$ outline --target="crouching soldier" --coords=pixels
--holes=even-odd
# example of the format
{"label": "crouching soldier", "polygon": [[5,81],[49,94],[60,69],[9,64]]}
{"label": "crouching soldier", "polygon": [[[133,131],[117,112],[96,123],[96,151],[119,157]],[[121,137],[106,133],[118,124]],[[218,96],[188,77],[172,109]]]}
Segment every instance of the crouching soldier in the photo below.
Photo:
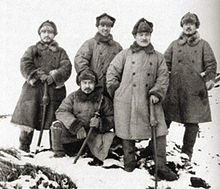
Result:
{"label": "crouching soldier", "polygon": [[135,145],[135,140],[142,140],[151,138],[151,131],[149,109],[150,100],[155,106],[156,116],[158,120],[158,125],[156,129],[157,143],[158,175],[168,180],[173,180],[177,179],[177,175],[166,166],[166,136],[168,133],[164,117],[164,115],[161,103],[165,96],[167,90],[169,77],[165,60],[161,53],[156,51],[150,41],[153,28],[153,24],[142,17],[136,24],[133,29],[132,33],[136,41],[129,48],[122,51],[111,62],[107,72],[107,89],[110,95],[114,97],[114,118],[116,135],[123,140],[122,141],[124,154],[124,165],[125,171],[131,172],[136,168]]}
{"label": "crouching soldier", "polygon": [[26,81],[23,85],[21,94],[12,117],[12,122],[19,125],[21,127],[21,131],[19,139],[20,143],[20,149],[26,152],[30,152],[30,145],[32,141],[34,129],[40,130],[41,126],[42,114],[42,99],[44,91],[44,84],[47,83],[48,89],[49,101],[47,107],[45,123],[44,128],[49,129],[53,121],[55,121],[55,112],[66,95],[66,89],[64,83],[70,76],[72,67],[69,59],[64,49],[58,46],[58,45],[54,38],[57,34],[57,29],[55,24],[51,21],[44,21],[40,26],[38,30],[39,35],[41,40],[35,45],[29,47],[21,59],[20,64],[20,69],[22,74]]}
{"label": "crouching soldier", "polygon": [[[88,69],[83,71],[77,75],[77,83],[81,88],[72,93],[66,98],[65,98],[56,112],[56,116],[57,120],[53,123],[51,128],[52,138],[52,146],[54,153],[54,157],[63,157],[65,154],[72,155],[78,151],[82,144],[83,140],[87,135],[88,131],[90,127],[94,127],[92,134],[90,136],[87,144],[91,152],[94,156],[94,158],[90,165],[103,165],[103,160],[107,157],[109,149],[115,135],[113,132],[107,132],[113,128],[113,108],[112,104],[109,99],[104,96],[102,97],[102,90],[100,87],[96,87],[97,81],[97,77],[94,71]],[[98,112],[100,116],[96,117],[97,113]],[[100,110],[97,108],[100,107]]]}

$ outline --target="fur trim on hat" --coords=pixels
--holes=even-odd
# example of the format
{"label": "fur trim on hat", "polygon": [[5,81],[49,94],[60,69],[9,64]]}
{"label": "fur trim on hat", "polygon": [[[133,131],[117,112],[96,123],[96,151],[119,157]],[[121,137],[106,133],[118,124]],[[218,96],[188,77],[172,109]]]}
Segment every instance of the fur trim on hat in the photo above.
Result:
{"label": "fur trim on hat", "polygon": [[[145,31],[151,33],[153,32],[153,23],[148,21],[144,18],[141,18],[135,25],[132,31],[132,33],[134,36],[138,33],[137,32]],[[140,29],[139,27],[140,23],[142,25]]]}
{"label": "fur trim on hat", "polygon": [[106,13],[103,13],[103,14],[97,17],[96,18],[96,27],[100,26],[99,25],[99,21],[100,23],[101,18],[106,17],[108,17],[112,22],[112,26],[110,27],[113,27],[116,20],[115,18],[111,16]]}
{"label": "fur trim on hat", "polygon": [[187,36],[183,33],[181,33],[180,37],[178,39],[178,43],[179,45],[183,45],[187,43],[187,44],[191,46],[195,46],[200,40],[201,39],[199,34],[197,31],[196,33],[190,36]]}
{"label": "fur trim on hat", "polygon": [[196,14],[188,12],[188,13],[183,16],[180,23],[181,27],[183,27],[183,24],[188,23],[190,22],[195,24],[197,29],[198,27],[199,29],[200,23],[198,16]]}
{"label": "fur trim on hat", "polygon": [[48,20],[44,22],[39,26],[38,31],[39,36],[40,35],[40,31],[43,26],[47,25],[51,26],[54,30],[54,35],[57,35],[58,31],[57,33],[57,28],[54,22]]}

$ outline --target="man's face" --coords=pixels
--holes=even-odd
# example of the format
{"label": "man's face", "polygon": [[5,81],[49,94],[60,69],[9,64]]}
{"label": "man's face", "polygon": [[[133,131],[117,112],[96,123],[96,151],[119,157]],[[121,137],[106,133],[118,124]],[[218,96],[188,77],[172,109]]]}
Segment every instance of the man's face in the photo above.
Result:
{"label": "man's face", "polygon": [[101,35],[106,37],[110,34],[112,26],[110,24],[104,23],[100,23],[98,27],[97,26],[98,30],[98,31]]}
{"label": "man's face", "polygon": [[40,30],[40,36],[41,40],[45,43],[49,43],[52,42],[55,36],[54,33],[54,29],[50,26],[43,26]]}
{"label": "man's face", "polygon": [[196,27],[195,23],[187,22],[189,23],[184,23],[183,26],[183,33],[187,35],[191,35],[195,33],[197,28]]}
{"label": "man's face", "polygon": [[151,41],[151,33],[147,32],[140,32],[136,34],[135,39],[138,45],[142,47],[145,47],[149,45]]}
{"label": "man's face", "polygon": [[92,92],[93,92],[93,91],[95,88],[95,82],[91,80],[82,80],[80,83],[80,85],[81,89],[84,93],[89,94]]}

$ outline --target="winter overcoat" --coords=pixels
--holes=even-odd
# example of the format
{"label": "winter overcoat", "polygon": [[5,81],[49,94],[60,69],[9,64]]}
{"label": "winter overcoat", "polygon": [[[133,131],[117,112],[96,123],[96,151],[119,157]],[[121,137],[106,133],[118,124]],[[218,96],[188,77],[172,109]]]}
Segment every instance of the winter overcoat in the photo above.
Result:
{"label": "winter overcoat", "polygon": [[120,52],[113,60],[110,65],[107,72],[107,89],[111,96],[114,92],[114,118],[116,135],[123,139],[147,139],[151,137],[151,130],[149,118],[149,98],[152,93],[160,99],[159,103],[155,105],[155,109],[158,122],[157,130],[157,136],[162,136],[167,134],[167,129],[164,118],[164,114],[161,103],[165,97],[168,85],[168,80],[169,78],[166,64],[163,55],[153,49],[146,53],[144,50],[133,52],[130,48]]}
{"label": "winter overcoat", "polygon": [[[66,129],[62,131],[61,140],[63,144],[77,141],[76,135],[80,128],[84,127],[87,133],[89,129],[90,119],[95,116],[95,112],[97,112],[101,97],[101,90],[97,89],[89,95],[85,95],[80,89],[70,94],[67,98],[65,98],[56,112],[56,116],[57,120],[61,121]],[[112,142],[115,133],[107,132],[114,127],[113,114],[113,107],[112,103],[109,99],[104,96],[102,101],[100,110],[99,112],[101,120],[101,128],[98,130],[93,130],[92,134],[89,139],[88,144],[92,153],[101,160],[104,160],[108,154],[108,151]],[[82,124],[77,124],[80,122]]]}
{"label": "winter overcoat", "polygon": [[[166,98],[164,102],[164,106],[165,116],[167,120],[174,121],[181,123],[196,123],[207,122],[211,121],[211,116],[208,95],[205,82],[214,79],[216,74],[216,61],[212,50],[209,44],[204,40],[199,38],[197,33],[192,40],[187,40],[181,37],[177,40],[173,41],[168,48],[165,53],[165,57],[168,68],[171,73],[170,76],[170,82]],[[205,75],[203,78],[200,74],[204,71]]]}
{"label": "winter overcoat", "polygon": [[48,88],[49,102],[46,112],[46,116],[45,129],[49,129],[52,123],[55,119],[55,112],[66,95],[66,91],[64,83],[70,76],[72,67],[69,59],[64,49],[58,46],[58,45],[54,40],[49,46],[40,42],[28,48],[21,59],[20,66],[21,72],[23,76],[26,80],[22,88],[21,94],[16,106],[16,107],[12,116],[12,122],[23,126],[27,126],[35,129],[40,130],[41,125],[42,113],[42,107],[43,85],[40,78],[43,73],[49,75],[51,75],[54,81]]}
{"label": "winter overcoat", "polygon": [[122,49],[121,45],[117,42],[112,39],[108,41],[102,41],[102,39],[100,36],[100,34],[96,34],[94,38],[88,40],[81,46],[76,55],[74,61],[75,68],[77,73],[78,73],[83,70],[88,68],[92,69],[96,73],[98,77],[98,81],[99,85],[105,88],[106,82],[106,75],[107,69],[109,65],[112,60]]}

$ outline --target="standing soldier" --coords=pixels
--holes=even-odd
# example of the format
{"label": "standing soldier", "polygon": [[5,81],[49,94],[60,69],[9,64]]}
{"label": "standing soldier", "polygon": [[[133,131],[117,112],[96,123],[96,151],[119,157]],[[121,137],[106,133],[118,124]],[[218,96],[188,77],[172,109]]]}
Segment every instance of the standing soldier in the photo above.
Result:
{"label": "standing soldier", "polygon": [[51,21],[47,20],[41,24],[38,30],[39,35],[41,40],[35,45],[29,47],[21,59],[20,66],[21,72],[26,81],[23,86],[21,94],[12,117],[12,122],[21,126],[21,131],[19,139],[20,144],[19,148],[26,152],[30,152],[30,145],[32,141],[34,129],[40,130],[41,125],[42,113],[42,99],[44,91],[44,83],[46,82],[48,86],[49,104],[48,103],[46,114],[45,129],[49,129],[51,124],[55,119],[55,112],[66,95],[66,90],[64,84],[65,81],[70,77],[72,68],[71,63],[64,49],[58,46],[58,45],[54,38],[57,34],[57,29],[55,24]]}
{"label": "standing soldier", "polygon": [[196,14],[194,14],[189,12],[182,17],[180,24],[183,29],[183,31],[179,38],[171,43],[165,53],[165,57],[169,72],[170,72],[170,83],[167,96],[164,105],[165,117],[169,126],[172,121],[183,123],[185,127],[185,131],[183,141],[182,152],[188,155],[190,161],[192,156],[194,146],[199,128],[198,123],[208,122],[211,121],[211,116],[209,103],[207,90],[213,89],[216,73],[216,62],[215,57],[211,48],[207,41],[201,39],[197,30],[200,24],[199,20]]}
{"label": "standing soldier", "polygon": [[114,25],[115,21],[115,18],[105,13],[96,18],[96,26],[98,30],[98,31],[95,36],[91,39],[87,40],[80,48],[77,53],[75,57],[74,63],[77,74],[83,70],[86,69],[90,69],[92,70],[97,74],[98,78],[98,84],[103,87],[105,96],[106,95],[108,95],[105,85],[106,85],[106,73],[110,63],[112,60],[122,49],[121,45],[118,42],[114,41],[112,35],[110,34],[111,30],[111,29]]}
{"label": "standing soldier", "polygon": [[177,175],[166,166],[166,136],[168,132],[165,122],[163,110],[161,104],[165,96],[167,90],[169,77],[165,60],[162,54],[156,51],[151,43],[151,34],[153,30],[153,24],[142,17],[136,24],[133,29],[132,33],[136,41],[129,48],[122,51],[114,58],[109,67],[107,73],[107,89],[110,95],[114,97],[114,118],[116,135],[123,140],[122,141],[124,154],[124,163],[125,171],[131,172],[136,168],[135,147],[135,140],[142,140],[151,138],[151,131],[149,109],[150,100],[155,106],[156,115],[158,120],[158,125],[156,129],[157,141],[158,175],[168,180],[173,180],[177,179]]}

